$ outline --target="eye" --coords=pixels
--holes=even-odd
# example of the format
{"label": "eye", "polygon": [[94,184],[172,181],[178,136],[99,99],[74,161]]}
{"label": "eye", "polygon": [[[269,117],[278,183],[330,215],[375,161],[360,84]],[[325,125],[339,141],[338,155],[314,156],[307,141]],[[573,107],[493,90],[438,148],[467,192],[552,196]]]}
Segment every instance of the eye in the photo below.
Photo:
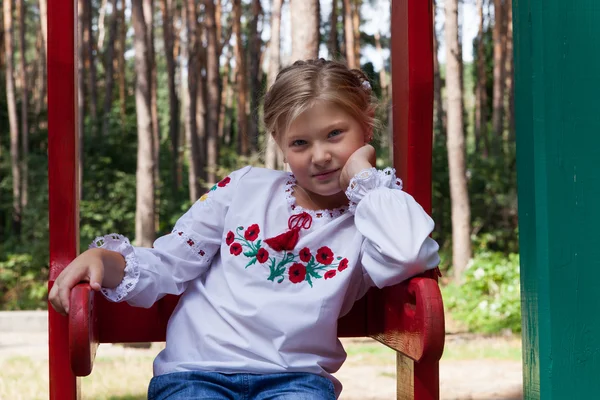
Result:
{"label": "eye", "polygon": [[328,135],[328,138],[330,138],[338,136],[342,133],[342,131],[338,129],[334,129],[336,130],[332,130]]}
{"label": "eye", "polygon": [[290,145],[292,147],[297,147],[302,146],[307,144],[306,140],[298,139],[293,141],[292,141]]}

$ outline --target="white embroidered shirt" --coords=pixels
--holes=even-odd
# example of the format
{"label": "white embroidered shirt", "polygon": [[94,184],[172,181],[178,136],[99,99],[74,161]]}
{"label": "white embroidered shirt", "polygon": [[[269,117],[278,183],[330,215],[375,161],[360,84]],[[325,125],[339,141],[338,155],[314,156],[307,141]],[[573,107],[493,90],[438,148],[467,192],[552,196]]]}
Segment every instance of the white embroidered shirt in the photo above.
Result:
{"label": "white embroidered shirt", "polygon": [[[439,263],[438,244],[428,236],[434,228],[434,222],[413,198],[401,190],[401,183],[392,169],[379,171],[374,168],[362,171],[352,179],[346,193],[350,206],[333,210],[311,211],[296,205],[293,194],[295,179],[290,173],[250,167],[245,167],[230,174],[196,202],[177,222],[171,234],[156,239],[153,248],[132,247],[126,238],[114,234],[95,239],[93,245],[121,252],[126,260],[125,278],[116,289],[103,288],[104,296],[113,301],[126,301],[135,306],[148,307],[166,294],[182,295],[168,325],[166,347],[154,361],[154,375],[191,370],[214,371],[225,373],[252,373],[305,372],[318,374],[332,379],[338,396],[342,386],[331,374],[337,371],[347,356],[337,336],[337,322],[371,286],[382,287],[395,284],[434,267]],[[293,250],[278,250],[278,246],[268,239],[289,231],[290,217],[306,212],[312,219],[311,227],[297,230],[299,238]]]}

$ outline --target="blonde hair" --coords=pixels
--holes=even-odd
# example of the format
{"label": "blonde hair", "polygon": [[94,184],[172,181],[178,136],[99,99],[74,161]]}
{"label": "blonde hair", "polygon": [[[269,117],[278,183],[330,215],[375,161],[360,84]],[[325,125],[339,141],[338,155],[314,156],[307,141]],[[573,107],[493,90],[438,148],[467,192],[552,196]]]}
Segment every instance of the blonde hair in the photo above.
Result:
{"label": "blonde hair", "polygon": [[264,100],[264,121],[267,132],[271,134],[277,142],[297,117],[312,106],[316,101],[321,100],[331,102],[353,117],[367,129],[371,129],[379,123],[375,119],[375,111],[377,107],[377,102],[367,77],[363,72],[357,69],[350,69],[345,65],[339,62],[321,59],[298,61],[280,71],[274,83],[268,91]]}

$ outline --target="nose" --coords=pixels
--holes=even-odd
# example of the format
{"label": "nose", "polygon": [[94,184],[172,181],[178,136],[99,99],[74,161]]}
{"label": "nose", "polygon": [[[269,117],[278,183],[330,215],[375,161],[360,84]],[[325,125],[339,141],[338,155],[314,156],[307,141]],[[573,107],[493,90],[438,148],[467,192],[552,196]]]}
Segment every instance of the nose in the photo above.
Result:
{"label": "nose", "polygon": [[320,166],[324,166],[331,161],[332,157],[330,150],[327,145],[320,144],[316,144],[313,146],[312,159],[313,164]]}

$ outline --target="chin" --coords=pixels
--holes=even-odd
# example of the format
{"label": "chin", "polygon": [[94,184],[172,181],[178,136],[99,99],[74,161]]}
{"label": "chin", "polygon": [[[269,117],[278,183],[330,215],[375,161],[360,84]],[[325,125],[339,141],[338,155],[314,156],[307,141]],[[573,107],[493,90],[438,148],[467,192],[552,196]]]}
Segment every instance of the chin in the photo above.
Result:
{"label": "chin", "polygon": [[338,183],[337,185],[326,185],[328,186],[323,185],[323,187],[315,186],[309,189],[312,192],[320,196],[327,197],[338,195],[342,190]]}

